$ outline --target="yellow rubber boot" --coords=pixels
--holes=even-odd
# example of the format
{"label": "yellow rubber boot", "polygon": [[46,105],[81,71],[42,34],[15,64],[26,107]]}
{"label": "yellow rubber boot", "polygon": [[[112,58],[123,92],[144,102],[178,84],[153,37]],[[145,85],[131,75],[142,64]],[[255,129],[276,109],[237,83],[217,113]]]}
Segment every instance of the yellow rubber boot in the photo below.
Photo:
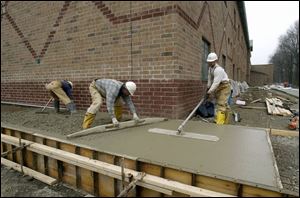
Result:
{"label": "yellow rubber boot", "polygon": [[220,124],[221,125],[225,124],[225,116],[226,118],[225,113],[226,112],[218,111],[216,117],[216,121],[215,119],[216,124]]}
{"label": "yellow rubber boot", "polygon": [[115,115],[117,120],[120,121],[122,118],[122,105],[120,104],[115,104],[114,109],[115,107]]}
{"label": "yellow rubber boot", "polygon": [[83,129],[91,128],[90,127],[93,122],[95,118],[96,114],[86,113],[84,119],[82,126]]}

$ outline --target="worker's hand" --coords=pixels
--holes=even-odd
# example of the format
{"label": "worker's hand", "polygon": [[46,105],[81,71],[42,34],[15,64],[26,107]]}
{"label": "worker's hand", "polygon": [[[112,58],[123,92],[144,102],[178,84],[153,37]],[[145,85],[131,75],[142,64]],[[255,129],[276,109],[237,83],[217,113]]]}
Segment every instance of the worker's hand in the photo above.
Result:
{"label": "worker's hand", "polygon": [[207,101],[212,101],[213,99],[214,98],[212,93],[206,93],[206,97]]}
{"label": "worker's hand", "polygon": [[112,118],[112,122],[114,126],[115,127],[119,127],[119,123],[117,119],[116,118]]}
{"label": "worker's hand", "polygon": [[133,115],[133,120],[136,122],[134,123],[138,123],[140,119],[139,118],[135,112]]}

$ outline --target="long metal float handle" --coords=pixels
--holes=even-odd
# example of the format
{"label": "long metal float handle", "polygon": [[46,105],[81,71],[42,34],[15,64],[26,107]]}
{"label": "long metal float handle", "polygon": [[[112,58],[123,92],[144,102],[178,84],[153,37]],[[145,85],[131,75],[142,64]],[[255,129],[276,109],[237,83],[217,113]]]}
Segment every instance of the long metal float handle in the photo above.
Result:
{"label": "long metal float handle", "polygon": [[189,115],[178,128],[177,131],[178,136],[180,134],[181,134],[183,128],[187,121],[193,116],[195,112],[198,108],[204,101],[206,97],[202,98],[202,99],[198,104]]}

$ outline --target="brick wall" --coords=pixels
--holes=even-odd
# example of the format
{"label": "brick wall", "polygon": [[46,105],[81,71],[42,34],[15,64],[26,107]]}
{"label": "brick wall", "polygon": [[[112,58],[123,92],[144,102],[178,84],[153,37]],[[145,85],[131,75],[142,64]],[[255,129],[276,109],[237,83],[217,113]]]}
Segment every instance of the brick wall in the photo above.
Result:
{"label": "brick wall", "polygon": [[233,10],[236,9],[236,26],[241,25],[236,2],[227,1],[227,8],[224,2],[175,2],[171,1],[161,2],[142,1],[130,2],[89,1],[79,2],[72,1],[64,2],[36,2],[5,2],[6,11],[1,19],[1,101],[12,102],[20,102],[43,105],[47,102],[49,95],[44,88],[44,83],[59,79],[68,79],[74,83],[74,95],[76,104],[79,109],[85,109],[89,106],[91,101],[88,89],[89,83],[95,78],[111,78],[123,81],[132,80],[137,83],[137,91],[133,99],[139,114],[146,116],[163,116],[173,118],[182,118],[187,115],[200,99],[205,89],[206,82],[201,79],[201,69],[202,37],[206,38],[212,45],[212,49],[219,55],[224,54],[227,58],[225,69],[231,77],[233,63],[242,71],[241,80],[245,79],[248,66],[249,59],[246,43],[243,37],[243,31],[239,34],[233,26]]}

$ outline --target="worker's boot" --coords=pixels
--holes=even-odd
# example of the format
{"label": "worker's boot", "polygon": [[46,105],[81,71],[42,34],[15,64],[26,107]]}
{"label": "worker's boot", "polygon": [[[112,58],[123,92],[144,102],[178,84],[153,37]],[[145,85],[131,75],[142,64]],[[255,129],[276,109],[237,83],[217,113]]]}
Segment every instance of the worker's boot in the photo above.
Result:
{"label": "worker's boot", "polygon": [[67,108],[70,112],[72,114],[77,112],[76,109],[75,103],[72,101],[66,105]]}
{"label": "worker's boot", "polygon": [[83,129],[91,128],[90,127],[92,124],[95,118],[96,114],[86,113],[84,119],[82,126]]}
{"label": "worker's boot", "polygon": [[115,105],[114,107],[115,111],[115,115],[117,120],[120,121],[122,117],[122,105]]}
{"label": "worker's boot", "polygon": [[225,124],[227,124],[231,123],[232,112],[230,110],[226,110],[225,115]]}
{"label": "worker's boot", "polygon": [[56,113],[58,113],[60,109],[60,104],[59,100],[56,100],[55,98],[53,105],[54,103],[54,108]]}
{"label": "worker's boot", "polygon": [[218,110],[215,118],[217,118],[215,120],[216,124],[220,124],[221,125],[225,124],[225,112],[219,111]]}

